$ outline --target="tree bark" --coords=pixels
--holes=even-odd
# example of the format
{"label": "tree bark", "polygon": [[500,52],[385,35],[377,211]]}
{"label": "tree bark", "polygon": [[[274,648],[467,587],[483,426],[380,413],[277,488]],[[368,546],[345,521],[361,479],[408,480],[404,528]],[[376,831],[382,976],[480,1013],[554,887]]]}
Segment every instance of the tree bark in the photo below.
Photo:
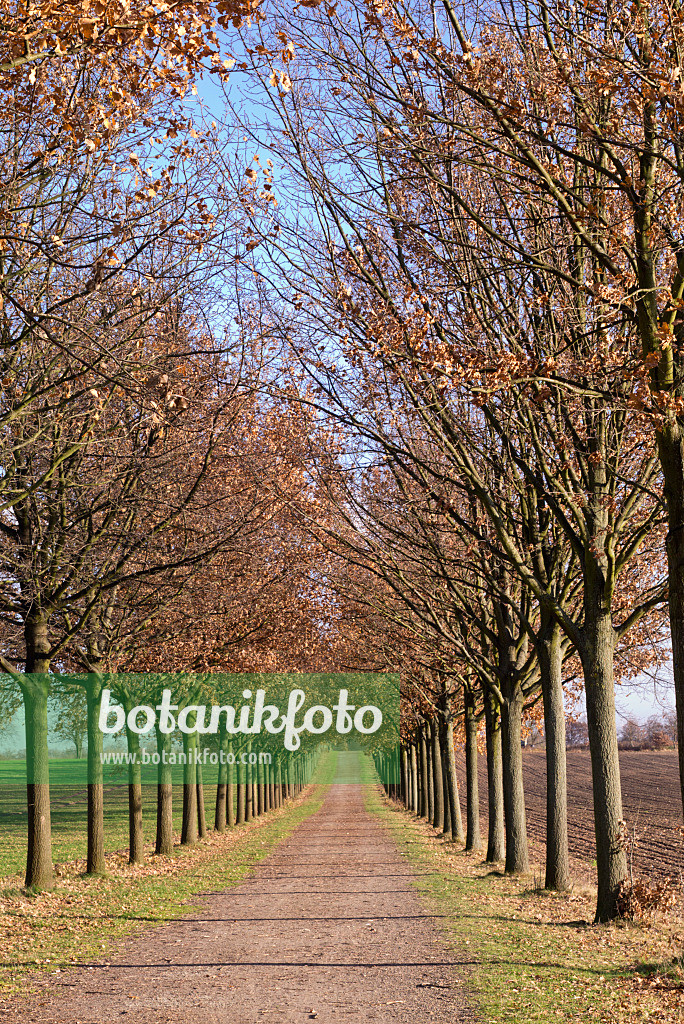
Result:
{"label": "tree bark", "polygon": [[626,854],[621,837],[622,805],[614,694],[613,661],[616,638],[609,613],[600,608],[600,600],[594,600],[601,590],[592,586],[591,575],[585,570],[585,616],[584,643],[580,651],[584,673],[587,718],[592,771],[598,888],[596,922],[612,920],[617,914],[617,902],[620,886],[626,877]]}
{"label": "tree bark", "polygon": [[282,765],[279,756],[276,761],[275,774],[275,804],[276,808],[280,808],[283,805],[284,789],[282,774]]}
{"label": "tree bark", "polygon": [[256,809],[255,814],[260,817],[265,811],[265,801],[264,766],[259,762],[255,767],[256,792],[255,795],[256,799],[255,803]]}
{"label": "tree bark", "polygon": [[451,797],[449,787],[449,782],[447,776],[447,755],[444,737],[444,730],[442,729],[441,745],[442,777],[442,781],[444,800],[443,833],[446,835],[451,833]]}
{"label": "tree bark", "polygon": [[234,784],[233,782],[234,770],[232,765],[228,765],[228,780],[226,794],[226,823],[227,827],[232,827],[235,822],[234,795]]}
{"label": "tree bark", "polygon": [[38,890],[51,889],[54,883],[51,841],[48,734],[48,697],[50,689],[49,670],[50,663],[49,656],[50,648],[46,616],[39,611],[30,613],[25,620],[26,672],[21,687],[25,708],[28,838],[25,883],[27,888]]}
{"label": "tree bark", "polygon": [[54,883],[51,840],[48,741],[48,708],[49,678],[45,673],[40,675],[33,674],[21,687],[24,699],[27,771],[28,842],[25,882],[26,887],[37,891],[51,889]]}
{"label": "tree bark", "polygon": [[656,433],[660,463],[663,471],[664,489],[668,520],[668,532],[666,538],[668,577],[669,611],[677,725],[680,792],[684,805],[684,432],[681,422],[670,414],[666,419],[662,430]]}
{"label": "tree bark", "polygon": [[254,817],[254,787],[252,775],[252,766],[248,764],[245,767],[246,788],[245,811],[245,821],[248,822]]}
{"label": "tree bark", "polygon": [[475,702],[474,695],[470,687],[464,686],[465,729],[466,781],[467,807],[466,851],[476,851],[480,849],[482,844],[480,830],[477,732],[478,725],[475,713]]}
{"label": "tree bark", "polygon": [[565,730],[565,712],[563,702],[562,669],[562,653],[559,627],[554,623],[549,625],[538,645],[537,653],[539,662],[544,709],[547,778],[546,789],[546,854],[545,889],[564,891],[570,887],[569,869],[567,820],[567,784]]}
{"label": "tree bark", "polygon": [[421,779],[420,796],[421,794],[419,817],[428,818],[429,812],[429,781],[428,760],[427,727],[426,723],[422,723],[420,730],[420,773]]}
{"label": "tree bark", "polygon": [[139,735],[128,727],[128,713],[134,706],[133,699],[128,697],[122,701],[126,715],[126,729],[127,747],[129,755],[128,774],[129,820],[129,864],[144,864],[143,832],[142,821],[142,790]]}
{"label": "tree bark", "polygon": [[158,768],[157,803],[157,815],[155,849],[157,855],[171,856],[173,851],[172,784],[172,766],[164,761],[164,754],[168,757],[171,747],[171,740],[169,735],[157,730],[157,749],[160,759]]}
{"label": "tree bark", "polygon": [[529,859],[526,826],[526,817],[523,782],[522,755],[522,716],[524,700],[521,688],[517,683],[509,683],[508,692],[501,706],[504,807],[506,842],[505,872],[509,874],[526,874],[529,870]]}
{"label": "tree bark", "polygon": [[444,829],[444,794],[440,734],[441,730],[439,721],[436,717],[431,724],[432,746],[432,760],[433,802],[433,809],[432,824],[434,828]]}
{"label": "tree bark", "polygon": [[[227,824],[227,806],[229,766],[227,761],[219,759],[218,780],[217,785],[214,828],[219,832],[224,832]],[[223,722],[220,727],[219,744],[219,752],[225,757],[228,752],[228,733]]]}
{"label": "tree bark", "polygon": [[452,841],[463,842],[464,836],[456,767],[456,759],[454,745],[454,732],[453,721],[450,716],[445,728],[446,774],[450,808],[450,826]]}
{"label": "tree bark", "polygon": [[197,813],[197,781],[196,766],[194,760],[194,753],[197,741],[196,733],[183,733],[183,746],[186,757],[184,768],[183,797],[183,816],[181,836],[181,845],[192,845],[196,843],[198,838],[197,829],[198,824]]}
{"label": "tree bark", "polygon": [[238,761],[237,768],[237,795],[236,818],[236,825],[243,825],[246,819],[246,797],[245,774],[244,766]]}
{"label": "tree bark", "polygon": [[500,706],[493,694],[485,694],[488,789],[488,843],[486,859],[489,863],[503,861],[505,856],[505,838],[504,815],[501,726]]}
{"label": "tree bark", "polygon": [[411,743],[411,766],[412,788],[412,811],[416,816],[419,812],[419,791],[418,764],[417,745],[415,741]]}
{"label": "tree bark", "polygon": [[87,770],[88,774],[87,789],[88,801],[87,824],[87,855],[86,872],[90,875],[101,875],[105,873],[104,838],[103,767],[102,759],[103,747],[103,735],[99,727],[99,720],[103,685],[101,675],[89,672],[86,682],[87,720],[88,747],[87,752]]}
{"label": "tree bark", "polygon": [[427,777],[428,793],[428,811],[427,816],[428,822],[432,823],[434,819],[434,766],[433,749],[432,726],[429,720],[426,724],[426,743],[428,763]]}
{"label": "tree bark", "polygon": [[196,767],[197,781],[197,803],[198,825],[198,838],[205,838],[207,834],[206,811],[204,797],[202,765],[198,763]]}

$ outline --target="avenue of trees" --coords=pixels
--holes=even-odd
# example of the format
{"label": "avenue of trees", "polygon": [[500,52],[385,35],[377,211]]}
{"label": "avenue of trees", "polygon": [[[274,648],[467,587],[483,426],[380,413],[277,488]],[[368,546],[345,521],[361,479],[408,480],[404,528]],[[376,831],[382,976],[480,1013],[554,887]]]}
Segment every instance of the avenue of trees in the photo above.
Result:
{"label": "avenue of trees", "polygon": [[[95,766],[103,673],[367,670],[402,672],[402,792],[410,808],[514,875],[529,871],[521,749],[527,730],[543,727],[547,765],[546,887],[569,887],[566,797],[566,706],[583,693],[591,758],[598,882],[597,921],[614,918],[627,877],[614,686],[673,658],[682,780],[684,784],[684,524],[683,385],[684,207],[682,18],[676,3],[620,6],[527,0],[485,4],[350,2],[256,5],[113,6],[87,17],[48,4],[8,10],[22,28],[5,34],[0,74],[2,141],[0,524],[3,714],[25,705],[28,781],[28,886],[51,884],[47,726],[49,699],[83,701],[58,692],[60,673],[81,674],[89,761]],[[88,870],[103,869],[102,778],[89,782]],[[184,842],[202,833],[196,775],[184,782]],[[170,850],[170,780],[160,772],[157,849]],[[130,778],[131,858],[140,858],[140,778]],[[477,766],[479,736],[486,744],[489,820],[480,823]],[[219,780],[215,825],[227,824],[233,803]],[[456,744],[465,749],[464,816],[456,769]],[[119,693],[124,708],[140,703],[138,693]]]}

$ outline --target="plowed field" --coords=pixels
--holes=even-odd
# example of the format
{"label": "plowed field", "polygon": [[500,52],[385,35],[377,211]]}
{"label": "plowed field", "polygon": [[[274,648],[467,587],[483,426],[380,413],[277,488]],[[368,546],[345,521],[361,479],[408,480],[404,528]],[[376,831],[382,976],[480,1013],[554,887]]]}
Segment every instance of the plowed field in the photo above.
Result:
{"label": "plowed field", "polygon": [[[681,831],[683,823],[676,752],[625,751],[620,753],[624,817],[630,833],[635,825],[638,839],[634,852],[634,866],[640,873],[663,875],[684,873],[684,844]],[[573,856],[592,861],[595,856],[590,756],[588,751],[572,750],[567,753],[568,775],[568,819],[570,852]],[[523,752],[526,804],[530,838],[539,842],[544,842],[546,810],[546,784],[545,751],[536,749]],[[487,791],[485,757],[480,762],[481,827],[486,838]]]}

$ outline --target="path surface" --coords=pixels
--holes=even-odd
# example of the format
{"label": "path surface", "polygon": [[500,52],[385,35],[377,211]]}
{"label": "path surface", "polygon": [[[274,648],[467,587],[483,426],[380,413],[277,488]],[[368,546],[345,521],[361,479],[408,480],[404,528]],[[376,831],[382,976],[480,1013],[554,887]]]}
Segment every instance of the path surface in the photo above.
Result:
{"label": "path surface", "polygon": [[[332,785],[321,811],[308,819],[262,863],[250,880],[226,892],[205,894],[203,911],[128,941],[106,965],[74,969],[52,980],[35,1000],[0,1012],[0,1020],[58,1024],[104,1024],[129,1021],[141,1024],[256,1024],[260,1022],[393,1022],[417,1024],[444,1022],[451,1024],[476,1020],[465,1005],[458,969],[465,963],[450,952],[438,929],[438,922],[428,913],[410,882],[416,875],[398,851],[386,829],[364,810],[362,786],[352,783]],[[352,769],[354,754],[341,754],[342,769]]]}

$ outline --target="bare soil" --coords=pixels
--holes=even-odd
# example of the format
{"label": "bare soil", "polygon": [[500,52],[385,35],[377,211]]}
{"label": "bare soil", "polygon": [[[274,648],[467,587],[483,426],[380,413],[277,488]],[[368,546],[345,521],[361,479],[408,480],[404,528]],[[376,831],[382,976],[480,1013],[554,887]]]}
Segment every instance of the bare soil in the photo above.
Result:
{"label": "bare soil", "polygon": [[[643,875],[662,876],[684,874],[684,843],[682,837],[682,808],[679,787],[677,751],[621,751],[620,760],[624,818],[630,835],[636,830],[637,842],[633,849],[634,870]],[[572,856],[591,862],[595,857],[595,846],[590,756],[588,750],[568,750],[567,755],[569,848]],[[524,778],[528,829],[531,838],[536,843],[544,843],[546,815],[546,775],[545,752],[542,748],[523,751]],[[487,793],[486,760],[481,756],[479,777],[483,836],[486,837]]]}
{"label": "bare soil", "polygon": [[411,883],[415,873],[397,849],[388,831],[364,809],[362,786],[353,783],[332,785],[321,810],[307,820],[261,864],[249,881],[223,892],[201,893],[202,910],[122,944],[119,954],[105,963],[89,964],[43,980],[40,994],[0,1005],[1,1021],[46,1024],[106,1024],[133,1021],[137,1024],[255,1024],[262,1021],[301,1022],[313,1019],[338,1022],[381,1021],[417,1024],[430,1021],[454,1024],[475,1020],[462,994],[464,960],[460,960],[448,949],[434,916],[428,912]]}

